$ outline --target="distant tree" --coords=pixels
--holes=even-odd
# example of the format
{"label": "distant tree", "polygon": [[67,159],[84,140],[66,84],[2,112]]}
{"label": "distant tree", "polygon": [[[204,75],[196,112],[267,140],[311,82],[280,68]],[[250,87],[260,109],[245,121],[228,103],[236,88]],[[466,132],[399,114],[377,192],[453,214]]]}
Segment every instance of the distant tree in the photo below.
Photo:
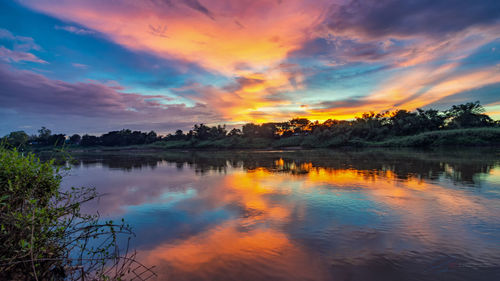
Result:
{"label": "distant tree", "polygon": [[291,126],[289,121],[285,122],[276,123],[277,132],[276,132],[279,136],[283,137],[287,137],[293,135],[293,131],[291,130]]}
{"label": "distant tree", "polygon": [[448,119],[448,123],[447,126],[451,128],[463,128],[476,127],[493,126],[494,122],[488,115],[484,114],[484,108],[479,101],[457,105],[453,105],[450,109],[446,111],[446,115]]}
{"label": "distant tree", "polygon": [[290,127],[293,131],[294,134],[300,134],[311,130],[310,129],[309,127],[310,121],[306,118],[295,118],[289,121]]}
{"label": "distant tree", "polygon": [[232,128],[228,134],[228,136],[232,137],[234,136],[238,136],[238,137],[242,136],[242,133],[240,129],[234,128],[233,129]]}
{"label": "distant tree", "polygon": [[[338,126],[348,131],[350,136],[358,138],[373,140],[381,139],[386,135],[388,123],[388,118],[386,117],[390,114],[386,112],[377,114],[373,112],[365,113],[360,117],[356,117],[354,121],[349,122],[345,123],[343,122],[337,121],[334,126],[335,131],[337,126]],[[345,124],[349,124],[351,126],[349,128],[343,127]],[[341,133],[341,131],[338,132]]]}
{"label": "distant tree", "polygon": [[259,136],[259,132],[260,126],[252,123],[248,123],[242,126],[242,133],[244,137],[251,137],[249,138],[257,137]]}
{"label": "distant tree", "polygon": [[420,119],[416,113],[405,110],[398,110],[393,112],[390,118],[392,125],[392,130],[395,135],[409,135],[421,132],[422,130]]}
{"label": "distant tree", "polygon": [[80,145],[83,146],[95,146],[100,144],[100,140],[98,137],[85,134],[82,138],[80,142]]}
{"label": "distant tree", "polygon": [[7,145],[14,147],[23,147],[28,143],[29,137],[24,131],[15,131],[4,137],[2,142],[6,142]]}
{"label": "distant tree", "polygon": [[71,144],[75,144],[77,145],[79,144],[81,140],[81,136],[77,134],[73,134],[69,139]]}
{"label": "distant tree", "polygon": [[208,133],[210,139],[219,139],[223,138],[227,135],[227,131],[225,125],[222,126],[220,125],[216,126],[214,126],[210,128]]}
{"label": "distant tree", "polygon": [[182,130],[178,129],[180,130],[176,130],[174,134],[169,134],[168,139],[169,140],[182,140],[186,139],[186,135],[184,134]]}
{"label": "distant tree", "polygon": [[66,140],[66,136],[63,134],[52,134],[54,135],[50,135],[48,139],[46,144],[56,146],[60,146],[64,145]]}
{"label": "distant tree", "polygon": [[438,110],[431,109],[425,110],[418,108],[417,109],[417,113],[420,120],[423,131],[431,131],[438,130],[442,128],[443,128],[446,117],[443,113],[442,115]]}
{"label": "distant tree", "polygon": [[[101,135],[100,139],[103,145],[106,146],[113,146],[126,145],[127,140],[126,139],[130,131],[129,129],[129,132],[123,132],[126,130],[121,130],[123,131],[112,131],[105,134]],[[83,138],[82,137],[82,142],[84,142]]]}
{"label": "distant tree", "polygon": [[156,132],[152,131],[148,133],[143,132],[139,131],[132,131],[128,129],[124,129],[120,131],[112,131],[102,135],[100,139],[103,145],[108,146],[117,146],[134,145],[138,145],[142,144],[155,142],[157,140],[157,136]]}
{"label": "distant tree", "polygon": [[149,131],[151,132],[147,133],[146,138],[146,143],[152,143],[157,141],[158,139],[157,133],[154,131]]}
{"label": "distant tree", "polygon": [[133,131],[130,137],[130,141],[125,144],[128,145],[133,145],[144,144],[146,140],[146,134],[139,131]]}
{"label": "distant tree", "polygon": [[[86,135],[81,138],[75,134],[69,138],[69,142],[75,144],[79,142],[83,146],[103,145],[108,146],[118,146],[147,144],[162,140],[168,141],[177,140],[188,140],[193,143],[199,140],[216,140],[228,137],[269,138],[284,138],[297,135],[306,136],[310,134],[322,141],[329,141],[333,138],[332,143],[346,143],[350,140],[362,140],[379,141],[391,136],[399,136],[417,134],[422,132],[439,130],[447,128],[463,128],[489,126],[500,126],[499,121],[494,121],[484,113],[484,108],[477,102],[455,105],[445,112],[432,109],[423,110],[419,108],[415,111],[403,110],[388,111],[379,113],[371,112],[365,113],[353,120],[335,120],[329,119],[321,123],[317,121],[312,122],[306,118],[295,118],[285,122],[272,122],[260,124],[250,123],[243,125],[241,129],[234,128],[228,132],[225,125],[209,126],[202,123],[194,125],[193,129],[186,134],[181,130],[177,130],[174,134],[169,134],[165,137],[158,136],[155,131],[145,132],[124,129],[120,131],[112,131],[104,134],[99,137]],[[43,145],[62,145],[65,141],[65,135],[61,134],[52,135],[49,129],[43,127],[38,131],[39,135],[26,139],[25,133],[18,143],[28,142],[35,144],[35,141]],[[15,139],[20,137],[13,134],[10,138]],[[237,139],[231,139],[237,143]],[[4,140],[8,139],[7,135]]]}
{"label": "distant tree", "polygon": [[206,140],[210,138],[210,127],[207,126],[202,123],[200,124],[195,124],[193,128],[193,133],[194,137],[200,140]]}
{"label": "distant tree", "polygon": [[38,130],[39,135],[38,136],[38,142],[43,145],[47,145],[48,143],[49,138],[51,135],[51,130],[46,128],[47,127],[42,127],[42,128]]}
{"label": "distant tree", "polygon": [[278,129],[276,123],[263,123],[264,124],[261,124],[259,130],[258,128],[258,133],[260,137],[267,138],[273,138],[277,136]]}

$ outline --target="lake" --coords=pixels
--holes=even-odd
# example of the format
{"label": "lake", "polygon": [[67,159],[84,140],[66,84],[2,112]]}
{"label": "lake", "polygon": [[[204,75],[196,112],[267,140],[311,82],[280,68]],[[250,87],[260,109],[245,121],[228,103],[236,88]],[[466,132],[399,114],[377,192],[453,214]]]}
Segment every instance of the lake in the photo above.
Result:
{"label": "lake", "polygon": [[134,229],[136,236],[131,242],[143,264],[154,265],[160,280],[500,280],[500,149],[461,149],[424,151],[375,149],[367,150],[233,151],[214,152],[188,151],[85,154],[76,155],[73,167],[62,183],[64,187],[80,186],[95,187],[103,196],[100,200],[85,206],[84,211],[98,212],[105,218],[126,220]]}

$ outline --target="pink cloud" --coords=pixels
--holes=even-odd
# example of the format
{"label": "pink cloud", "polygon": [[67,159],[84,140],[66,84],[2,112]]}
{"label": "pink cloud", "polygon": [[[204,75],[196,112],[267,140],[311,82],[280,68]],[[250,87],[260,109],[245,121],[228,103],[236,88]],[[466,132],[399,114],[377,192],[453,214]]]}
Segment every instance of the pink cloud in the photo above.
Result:
{"label": "pink cloud", "polygon": [[[51,80],[42,75],[29,71],[19,71],[10,69],[4,65],[0,64],[0,103],[2,108],[25,114],[43,115],[48,120],[53,120],[57,123],[62,124],[69,122],[75,124],[83,120],[91,123],[94,127],[99,128],[104,124],[111,129],[122,128],[125,124],[130,127],[159,128],[165,128],[164,124],[170,124],[167,128],[185,127],[201,120],[208,122],[220,120],[217,114],[206,106],[200,103],[190,106],[180,103],[174,104],[171,98],[161,95],[145,95],[119,92],[121,88],[112,82],[108,85],[97,82],[77,83],[70,83],[58,80]],[[55,120],[49,116],[58,116]]]}
{"label": "pink cloud", "polygon": [[21,62],[25,61],[32,62],[47,64],[49,62],[43,61],[45,60],[40,59],[31,53],[19,51],[15,51],[8,49],[3,46],[0,46],[0,59],[4,60],[6,62]]}

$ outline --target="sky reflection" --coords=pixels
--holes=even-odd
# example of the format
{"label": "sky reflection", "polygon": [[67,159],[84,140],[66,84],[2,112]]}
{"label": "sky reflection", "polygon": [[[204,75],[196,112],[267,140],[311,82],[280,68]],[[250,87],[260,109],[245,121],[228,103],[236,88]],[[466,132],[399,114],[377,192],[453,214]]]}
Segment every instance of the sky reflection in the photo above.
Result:
{"label": "sky reflection", "polygon": [[[448,152],[414,153],[410,151],[393,151],[305,152],[231,153],[227,155],[211,153],[178,154],[172,153],[159,156],[104,156],[97,161],[88,155],[78,158],[80,162],[65,180],[66,185],[93,186],[106,195],[95,205],[86,207],[114,218],[123,217],[134,226],[137,236],[133,243],[144,263],[157,265],[160,280],[329,280],[368,279],[375,272],[386,278],[429,280],[444,277],[454,280],[469,278],[489,280],[500,268],[500,255],[495,246],[500,242],[499,193],[500,189],[498,151],[487,151],[473,163]],[[129,167],[130,163],[140,164],[144,160],[144,166]]]}

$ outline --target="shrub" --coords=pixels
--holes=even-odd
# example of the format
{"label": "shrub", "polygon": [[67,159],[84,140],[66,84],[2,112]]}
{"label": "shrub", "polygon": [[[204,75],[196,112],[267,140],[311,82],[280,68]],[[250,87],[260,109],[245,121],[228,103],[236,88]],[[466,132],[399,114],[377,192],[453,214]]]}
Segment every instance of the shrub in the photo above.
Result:
{"label": "shrub", "polygon": [[121,255],[116,242],[119,234],[132,235],[130,228],[123,221],[117,225],[111,221],[102,222],[97,215],[87,215],[80,212],[80,204],[94,199],[98,195],[93,188],[73,188],[67,192],[60,190],[61,176],[60,169],[55,166],[53,161],[43,163],[32,154],[23,155],[15,150],[9,150],[0,147],[0,246],[0,280],[7,280],[118,280],[124,277],[132,266],[143,267],[134,260],[135,253]]}

